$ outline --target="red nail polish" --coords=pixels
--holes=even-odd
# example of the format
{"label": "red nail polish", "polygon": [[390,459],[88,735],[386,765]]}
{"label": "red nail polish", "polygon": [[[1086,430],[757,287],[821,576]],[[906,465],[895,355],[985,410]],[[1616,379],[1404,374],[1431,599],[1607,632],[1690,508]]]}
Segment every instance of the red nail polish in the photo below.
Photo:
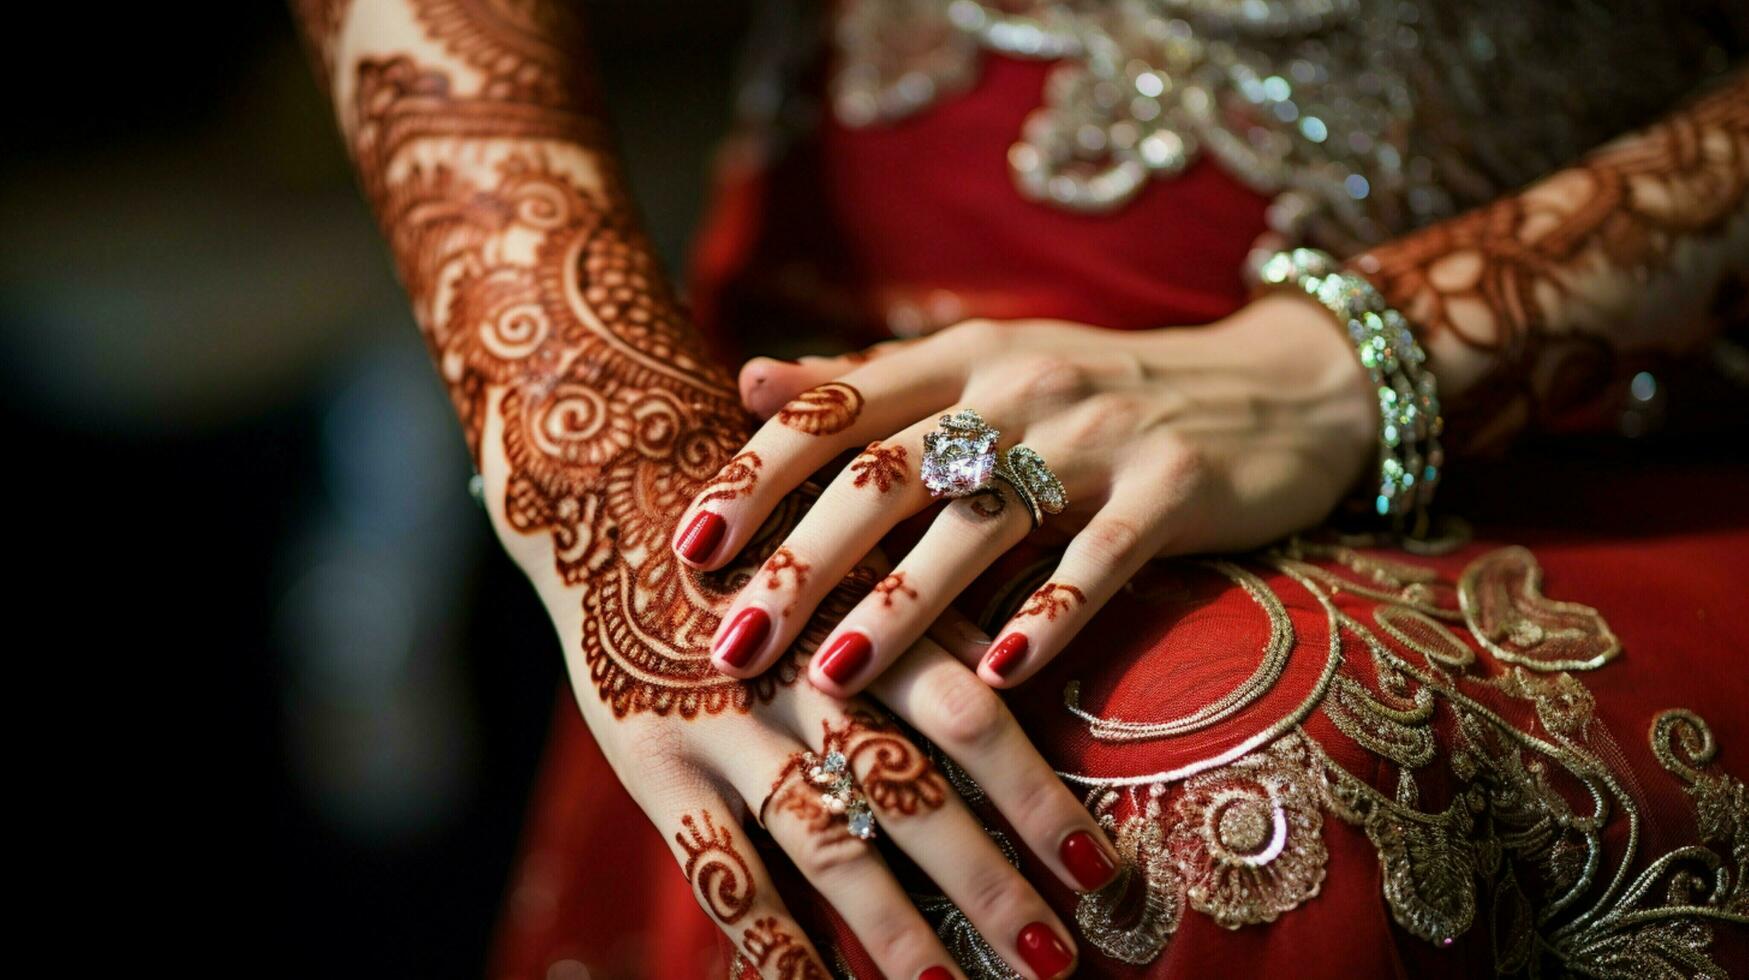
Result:
{"label": "red nail polish", "polygon": [[1045,923],[1034,922],[1024,927],[1019,933],[1016,941],[1020,955],[1031,969],[1045,980],[1058,977],[1072,965],[1074,959],[1069,949]]}
{"label": "red nail polish", "polygon": [[755,606],[749,606],[738,613],[722,635],[718,647],[721,659],[732,667],[742,668],[752,659],[753,655],[764,643],[770,631],[770,619],[764,610]]}
{"label": "red nail polish", "polygon": [[953,975],[947,968],[940,966],[932,966],[919,974],[918,980],[953,980]]}
{"label": "red nail polish", "polygon": [[866,635],[854,631],[841,633],[821,655],[820,665],[822,670],[831,680],[840,685],[845,685],[867,664],[871,654],[871,644]]}
{"label": "red nail polish", "polygon": [[1109,883],[1115,876],[1118,870],[1115,863],[1088,831],[1076,831],[1063,840],[1059,849],[1059,857],[1085,893],[1094,891]]}
{"label": "red nail polish", "polygon": [[681,534],[675,548],[682,557],[695,564],[704,564],[720,543],[727,525],[719,515],[705,511],[698,514]]}
{"label": "red nail polish", "polygon": [[1005,678],[1015,669],[1024,658],[1028,650],[1029,642],[1026,634],[1010,633],[993,644],[986,656],[986,663],[995,674]]}

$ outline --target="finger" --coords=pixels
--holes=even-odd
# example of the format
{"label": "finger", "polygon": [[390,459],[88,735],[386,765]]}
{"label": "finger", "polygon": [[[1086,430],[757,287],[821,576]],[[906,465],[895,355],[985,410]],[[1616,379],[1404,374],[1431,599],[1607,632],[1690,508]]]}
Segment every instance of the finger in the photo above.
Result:
{"label": "finger", "polygon": [[815,687],[839,698],[850,697],[921,637],[926,629],[977,576],[1032,530],[1031,517],[1025,505],[1006,481],[997,480],[989,491],[954,501],[944,508],[909,554],[837,625],[811,663],[808,676]]}
{"label": "finger", "polygon": [[993,687],[1010,687],[1025,681],[1061,652],[1096,613],[1150,559],[1165,551],[1173,527],[1188,520],[1187,502],[1195,491],[1194,481],[1180,470],[1178,479],[1128,474],[1115,486],[1106,504],[1070,542],[1051,578],[1036,590],[996,634],[976,671]]}
{"label": "finger", "polygon": [[1038,892],[1004,856],[985,829],[918,746],[883,719],[855,706],[824,731],[824,746],[841,750],[881,829],[946,895],[1004,960],[1027,975],[1044,978],[1063,977],[1073,970],[1076,954],[1070,934]]}
{"label": "finger", "polygon": [[739,374],[739,389],[744,407],[762,419],[769,418],[784,405],[809,388],[834,380],[875,358],[891,354],[917,341],[910,339],[887,341],[862,350],[841,355],[824,357],[806,356],[794,361],[758,356],[745,363]]}
{"label": "finger", "polygon": [[839,378],[805,390],[780,408],[754,435],[740,454],[691,501],[672,544],[677,556],[694,567],[707,570],[720,567],[739,550],[757,530],[779,500],[841,453],[885,438],[948,405],[958,396],[963,378],[962,361],[950,346],[924,357],[925,347],[921,346],[864,364]]}
{"label": "finger", "polygon": [[1038,752],[998,694],[933,641],[924,639],[872,684],[869,691],[918,730],[966,772],[1020,836],[1023,842],[1067,887],[1084,893],[1110,884],[1118,870],[1115,852],[1088,812]]}
{"label": "finger", "polygon": [[800,976],[810,965],[826,975],[821,957],[781,899],[764,864],[744,837],[738,824],[729,814],[731,809],[720,797],[688,801],[657,821],[692,888],[694,898],[734,945],[753,961],[763,976]]}
{"label": "finger", "polygon": [[[796,742],[784,753],[757,752],[739,754],[731,776],[746,799],[759,800],[760,819],[800,872],[836,912],[861,943],[884,975],[895,977],[940,977],[942,969],[954,976],[952,959],[872,844],[851,834],[845,817],[828,809],[820,788],[810,783],[806,770],[820,758],[806,756],[804,746]],[[745,765],[751,759],[760,759],[759,771]]]}
{"label": "finger", "polygon": [[833,586],[899,522],[929,506],[933,499],[923,486],[917,470],[924,435],[938,424],[933,416],[887,440],[871,444],[837,476],[787,538],[733,600],[712,643],[713,666],[729,676],[753,677],[767,669],[791,644]]}
{"label": "finger", "polygon": [[926,635],[939,644],[962,663],[974,668],[984,657],[992,640],[968,617],[953,605],[949,605],[929,628]]}

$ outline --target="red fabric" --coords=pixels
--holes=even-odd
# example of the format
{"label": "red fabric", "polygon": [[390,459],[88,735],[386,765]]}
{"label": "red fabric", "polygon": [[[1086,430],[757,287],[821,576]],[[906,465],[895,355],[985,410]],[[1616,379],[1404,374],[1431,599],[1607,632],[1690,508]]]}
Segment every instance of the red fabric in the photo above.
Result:
{"label": "red fabric", "polygon": [[[832,125],[765,170],[732,159],[695,257],[693,295],[705,326],[722,349],[769,349],[773,324],[860,344],[878,336],[893,302],[932,305],[944,316],[1045,316],[1128,329],[1208,321],[1243,302],[1240,261],[1262,225],[1263,200],[1207,163],[1148,187],[1134,203],[1107,217],[1075,216],[1022,201],[1009,183],[1004,153],[1039,94],[1046,67],[996,58],[975,90],[894,127],[852,132]],[[1527,544],[1543,566],[1547,595],[1596,607],[1623,643],[1622,657],[1582,676],[1645,817],[1638,861],[1696,841],[1693,809],[1679,782],[1654,761],[1646,739],[1656,712],[1687,707],[1711,724],[1727,771],[1749,772],[1748,684],[1743,666],[1749,631],[1741,611],[1749,581],[1749,517],[1742,504],[1749,473],[1741,464],[1666,466],[1547,458],[1457,472],[1443,496],[1480,529],[1477,541],[1453,556],[1419,560],[1453,580],[1474,557],[1503,544]],[[594,977],[722,975],[725,959],[661,841],[618,786],[568,703],[561,707],[495,959],[495,977],[539,978],[565,958],[585,961]],[[1208,700],[1251,672],[1268,626],[1252,598],[1211,571],[1150,572],[1106,610],[1054,665],[1011,697],[1015,709],[1051,762],[1065,770],[1132,774],[1171,767],[1245,737],[1256,717],[1298,700],[1317,679],[1326,642],[1323,610],[1283,575],[1264,576],[1286,603],[1299,640],[1285,673],[1258,705],[1192,739],[1117,747],[1092,741],[1060,705],[1065,682],[1081,680],[1083,702],[1108,715],[1145,719]],[[1377,851],[1360,829],[1326,815],[1327,876],[1318,894],[1267,925],[1230,930],[1187,908],[1164,954],[1143,969],[1125,968],[1082,942],[1083,975],[1291,975],[1305,977],[1483,975],[1494,969],[1484,903],[1475,928],[1445,947],[1410,936],[1391,920]],[[1347,771],[1388,792],[1396,773],[1314,713],[1304,727]],[[847,934],[832,925],[769,848],[766,853],[793,908],[816,921],[864,977],[877,975]],[[1744,931],[1716,925],[1712,954],[1726,968],[1749,968]],[[1024,869],[1070,922],[1074,898],[1028,857]],[[1451,790],[1435,777],[1423,785],[1425,809]],[[1369,622],[1371,601],[1347,595],[1342,608]],[[1617,819],[1608,841],[1619,855],[1625,824]]]}

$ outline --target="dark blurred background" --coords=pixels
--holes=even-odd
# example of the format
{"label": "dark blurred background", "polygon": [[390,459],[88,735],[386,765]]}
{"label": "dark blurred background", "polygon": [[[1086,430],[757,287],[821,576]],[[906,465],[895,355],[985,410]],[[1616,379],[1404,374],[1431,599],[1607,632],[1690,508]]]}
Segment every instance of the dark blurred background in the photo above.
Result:
{"label": "dark blurred background", "polygon": [[[120,942],[126,958],[111,961],[80,945],[56,947],[74,964],[276,975],[454,977],[480,975],[561,673],[560,651],[530,589],[497,549],[465,486],[470,470],[463,445],[282,4],[52,5],[8,47],[9,132],[0,169],[0,403],[18,466],[8,499],[25,547],[15,560],[15,698],[49,710],[23,761],[55,870],[35,914],[78,930],[72,942]],[[710,148],[725,127],[746,12],[741,5],[652,0],[585,2],[626,158],[655,240],[674,269],[703,200]]]}

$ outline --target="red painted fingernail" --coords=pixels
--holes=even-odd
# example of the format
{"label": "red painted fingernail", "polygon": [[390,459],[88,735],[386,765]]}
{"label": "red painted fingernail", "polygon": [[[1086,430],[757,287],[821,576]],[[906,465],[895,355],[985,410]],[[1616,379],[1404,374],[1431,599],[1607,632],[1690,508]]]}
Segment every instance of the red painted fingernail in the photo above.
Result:
{"label": "red painted fingernail", "polygon": [[843,633],[822,653],[820,664],[822,671],[834,682],[840,685],[846,685],[852,677],[864,667],[870,658],[871,646],[869,639],[864,634],[852,631]]}
{"label": "red painted fingernail", "polygon": [[682,557],[695,564],[704,564],[720,543],[727,525],[719,515],[705,511],[697,514],[680,536],[675,548]]}
{"label": "red painted fingernail", "polygon": [[918,980],[953,980],[953,975],[947,968],[940,966],[932,966],[919,974]]}
{"label": "red painted fingernail", "polygon": [[1073,963],[1073,956],[1069,949],[1045,923],[1035,922],[1024,927],[1017,936],[1017,945],[1021,956],[1030,968],[1042,978],[1055,978],[1063,974]]}
{"label": "red painted fingernail", "polygon": [[1001,677],[1007,677],[1012,670],[1017,667],[1028,651],[1029,643],[1027,635],[1019,633],[1012,633],[1003,637],[992,646],[986,656],[986,663],[994,673]]}
{"label": "red painted fingernail", "polygon": [[1085,892],[1097,890],[1110,882],[1117,873],[1117,865],[1088,831],[1077,831],[1064,839],[1059,848],[1060,859]]}
{"label": "red painted fingernail", "polygon": [[755,606],[749,606],[736,615],[723,634],[718,644],[718,649],[721,659],[732,667],[741,668],[751,660],[754,653],[764,644],[770,629],[770,619],[764,610]]}

